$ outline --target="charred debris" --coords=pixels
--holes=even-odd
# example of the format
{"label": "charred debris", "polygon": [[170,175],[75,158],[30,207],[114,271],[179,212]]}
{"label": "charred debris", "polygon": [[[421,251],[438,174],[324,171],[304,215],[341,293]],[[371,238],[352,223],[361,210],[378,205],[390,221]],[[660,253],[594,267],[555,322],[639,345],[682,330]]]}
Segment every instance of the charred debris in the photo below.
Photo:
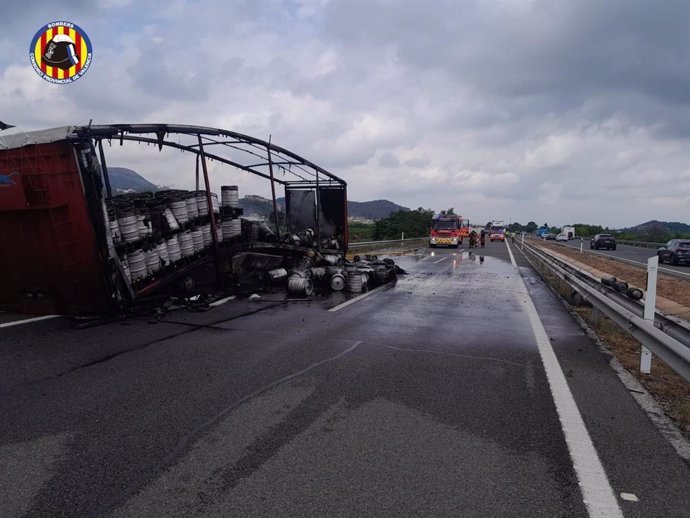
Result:
{"label": "charred debris", "polygon": [[[219,128],[165,124],[88,125],[29,131],[10,127],[0,130],[0,174],[5,188],[0,189],[0,269],[11,273],[0,286],[0,310],[38,314],[89,315],[121,315],[150,310],[155,316],[180,305],[201,309],[218,298],[274,292],[292,300],[328,295],[334,291],[357,293],[395,279],[397,267],[389,260],[380,261],[372,256],[348,262],[347,182],[296,153],[261,139]],[[197,167],[181,168],[174,181],[196,186],[189,190],[173,189],[113,196],[109,178],[107,156],[110,148],[126,145],[142,145],[157,152],[190,154]],[[214,162],[213,174],[220,170],[236,174],[239,185],[248,174],[268,184],[274,213],[268,222],[245,215],[240,207],[238,185],[214,185],[209,163]],[[284,209],[276,203],[278,191],[286,200]]]}

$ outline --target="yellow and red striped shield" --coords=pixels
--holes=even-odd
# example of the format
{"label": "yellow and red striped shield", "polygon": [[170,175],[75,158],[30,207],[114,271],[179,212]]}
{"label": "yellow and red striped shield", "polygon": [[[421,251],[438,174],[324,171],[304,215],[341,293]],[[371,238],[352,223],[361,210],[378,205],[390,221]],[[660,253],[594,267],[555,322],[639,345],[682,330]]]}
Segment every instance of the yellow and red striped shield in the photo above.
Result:
{"label": "yellow and red striped shield", "polygon": [[73,82],[82,77],[89,68],[92,58],[92,48],[90,40],[85,31],[75,24],[65,21],[56,21],[45,25],[37,32],[32,41],[29,50],[29,55],[32,66],[39,76],[50,82],[57,83],[66,83]]}

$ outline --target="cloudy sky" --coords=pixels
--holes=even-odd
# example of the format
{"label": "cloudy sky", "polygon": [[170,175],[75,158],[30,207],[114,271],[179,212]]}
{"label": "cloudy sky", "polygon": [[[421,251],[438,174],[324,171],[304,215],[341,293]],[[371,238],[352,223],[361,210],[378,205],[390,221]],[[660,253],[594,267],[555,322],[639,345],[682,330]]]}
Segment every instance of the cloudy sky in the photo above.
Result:
{"label": "cloudy sky", "polygon": [[[385,198],[405,206],[439,210],[450,207],[480,224],[492,219],[555,225],[583,222],[618,228],[654,219],[690,223],[690,4],[685,0],[407,0],[138,0],[27,0],[0,4],[0,120],[29,128],[95,123],[167,122],[219,127],[274,141],[347,180],[350,199],[361,201]],[[54,20],[69,20],[86,30],[95,49],[92,67],[75,84],[55,85],[42,80],[29,66],[28,47],[38,28]],[[133,168],[156,183],[185,188],[192,186],[193,161],[133,145],[113,150],[108,164]],[[242,193],[270,194],[267,185],[237,180]],[[236,170],[213,171],[220,184],[235,180]]]}

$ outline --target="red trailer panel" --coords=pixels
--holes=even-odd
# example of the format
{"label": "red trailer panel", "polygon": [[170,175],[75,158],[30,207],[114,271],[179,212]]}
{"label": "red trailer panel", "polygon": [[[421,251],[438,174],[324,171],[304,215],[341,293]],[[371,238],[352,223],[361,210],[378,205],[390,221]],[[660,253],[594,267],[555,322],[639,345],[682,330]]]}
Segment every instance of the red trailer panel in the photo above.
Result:
{"label": "red trailer panel", "polygon": [[102,312],[107,310],[109,303],[96,247],[94,230],[90,220],[81,176],[73,147],[65,142],[30,145],[17,148],[0,150],[0,271],[3,277],[0,286],[0,309],[30,313],[67,313]]}

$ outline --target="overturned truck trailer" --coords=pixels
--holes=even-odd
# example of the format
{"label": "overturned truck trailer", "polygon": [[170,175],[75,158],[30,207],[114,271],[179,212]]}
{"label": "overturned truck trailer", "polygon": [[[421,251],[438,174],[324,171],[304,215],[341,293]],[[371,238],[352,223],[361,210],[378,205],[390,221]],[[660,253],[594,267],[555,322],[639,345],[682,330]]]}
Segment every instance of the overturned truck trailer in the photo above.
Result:
{"label": "overturned truck trailer", "polygon": [[[160,124],[118,124],[63,127],[39,131],[24,131],[14,128],[0,131],[0,310],[40,314],[97,314],[119,312],[143,302],[210,279],[217,288],[238,287],[242,282],[242,270],[265,281],[275,277],[276,270],[314,262],[314,256],[337,264],[345,254],[348,240],[346,183],[324,169],[279,146],[246,135],[215,128]],[[196,190],[171,190],[112,196],[106,158],[108,146],[121,146],[134,142],[148,144],[161,151],[168,147],[196,155],[196,167],[187,172],[196,183]],[[214,185],[208,171],[208,161],[247,172],[270,184],[274,214],[268,223],[243,218],[238,202],[238,187]],[[285,198],[285,212],[279,211],[275,189],[282,187]]]}

